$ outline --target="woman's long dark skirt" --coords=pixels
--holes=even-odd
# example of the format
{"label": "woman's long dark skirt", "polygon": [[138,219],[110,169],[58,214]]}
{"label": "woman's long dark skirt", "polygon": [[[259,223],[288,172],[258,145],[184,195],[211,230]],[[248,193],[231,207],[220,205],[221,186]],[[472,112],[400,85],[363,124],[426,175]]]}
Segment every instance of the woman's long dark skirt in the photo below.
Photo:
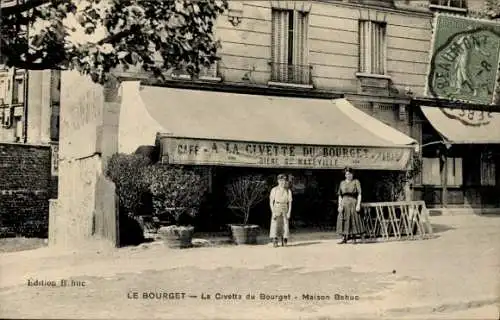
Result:
{"label": "woman's long dark skirt", "polygon": [[364,223],[360,215],[360,213],[356,212],[356,199],[349,197],[344,197],[342,203],[343,201],[343,208],[342,212],[338,214],[337,220],[336,229],[337,234],[344,236],[361,235],[365,233],[366,231]]}

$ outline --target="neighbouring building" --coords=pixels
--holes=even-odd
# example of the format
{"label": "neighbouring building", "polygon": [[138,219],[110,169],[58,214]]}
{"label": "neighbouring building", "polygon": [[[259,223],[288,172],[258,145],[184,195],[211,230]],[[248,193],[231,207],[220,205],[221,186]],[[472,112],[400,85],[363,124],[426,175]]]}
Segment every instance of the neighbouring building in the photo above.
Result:
{"label": "neighbouring building", "polygon": [[48,228],[49,199],[57,196],[57,180],[59,113],[59,98],[60,72],[52,71],[27,71],[14,68],[0,67],[0,194],[0,226],[3,234],[12,235],[46,235]]}
{"label": "neighbouring building", "polygon": [[[421,134],[423,170],[415,189],[417,197],[426,201],[427,205],[432,207],[478,209],[481,213],[492,209],[496,211],[500,206],[499,191],[500,175],[498,171],[500,163],[500,115],[498,108],[500,104],[498,69],[500,49],[500,21],[475,20],[470,18],[476,16],[479,11],[484,10],[484,1],[431,1],[431,9],[442,14],[433,21],[433,34],[429,72],[427,84],[427,99],[417,96],[414,102]],[[446,102],[455,101],[451,106]]]}
{"label": "neighbouring building", "polygon": [[[105,199],[102,191],[114,189],[103,176],[106,160],[115,152],[133,153],[142,145],[152,145],[159,149],[159,161],[204,167],[211,180],[213,197],[223,196],[223,186],[231,176],[255,171],[271,176],[283,171],[293,176],[298,209],[304,216],[322,210],[324,215],[335,215],[329,211],[334,204],[336,186],[342,178],[342,168],[347,165],[359,169],[357,175],[364,182],[365,201],[377,201],[376,181],[388,172],[404,170],[414,155],[423,159],[423,170],[406,194],[406,199],[425,199],[430,206],[447,206],[448,202],[435,195],[448,188],[441,183],[450,179],[449,160],[440,156],[436,167],[434,147],[449,144],[429,135],[439,135],[437,125],[425,111],[428,105],[436,110],[487,107],[485,103],[454,104],[450,99],[430,97],[427,84],[436,14],[444,12],[456,17],[468,13],[474,1],[435,0],[427,1],[357,0],[308,1],[229,1],[229,8],[216,22],[216,38],[221,39],[220,61],[193,77],[181,69],[170,72],[162,84],[144,74],[116,72],[122,82],[111,88],[102,88],[80,80],[77,74],[63,74],[61,105],[70,107],[61,109],[60,171],[69,174],[60,180],[60,195],[54,202],[53,229],[55,242],[66,244],[92,237],[104,237],[116,242],[116,232],[106,227],[116,216],[103,209],[115,206],[112,199]],[[488,164],[470,163],[472,170],[494,171],[492,163],[499,160],[496,153]],[[321,193],[320,206],[316,208],[306,207],[315,193]],[[453,160],[454,178],[463,162]],[[87,182],[77,188],[72,181],[83,178]],[[498,188],[498,174],[487,182]],[[86,206],[74,206],[76,194]],[[223,202],[214,211],[222,210]],[[485,202],[473,202],[482,207]],[[463,201],[459,205],[471,205]]]}

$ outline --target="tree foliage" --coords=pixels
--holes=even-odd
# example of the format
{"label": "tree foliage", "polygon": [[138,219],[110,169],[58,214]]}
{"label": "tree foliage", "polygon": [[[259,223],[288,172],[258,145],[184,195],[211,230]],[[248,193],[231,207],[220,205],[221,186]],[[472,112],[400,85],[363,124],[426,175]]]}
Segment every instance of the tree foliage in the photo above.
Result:
{"label": "tree foliage", "polygon": [[490,19],[500,19],[500,0],[485,0],[485,15]]}
{"label": "tree foliage", "polygon": [[84,74],[90,75],[95,82],[103,82],[111,70],[118,66],[138,65],[144,70],[160,76],[167,70],[181,66],[192,74],[198,73],[200,66],[208,66],[216,60],[216,54],[219,43],[214,39],[213,30],[215,20],[227,7],[227,0],[54,0],[13,0],[14,5],[2,4],[1,25],[1,53],[5,64],[31,70],[54,69],[76,69]]}
{"label": "tree foliage", "polygon": [[384,172],[382,177],[377,181],[375,193],[378,200],[382,202],[387,201],[405,201],[405,185],[408,183],[413,183],[413,181],[420,173],[422,169],[422,160],[416,155],[414,155],[412,161],[411,166],[405,171],[390,171]]}

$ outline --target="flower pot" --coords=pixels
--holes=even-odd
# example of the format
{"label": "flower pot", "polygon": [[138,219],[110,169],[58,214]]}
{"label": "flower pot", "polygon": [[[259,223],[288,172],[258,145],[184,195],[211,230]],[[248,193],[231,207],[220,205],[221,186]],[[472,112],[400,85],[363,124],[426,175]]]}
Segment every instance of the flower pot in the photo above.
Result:
{"label": "flower pot", "polygon": [[190,226],[168,226],[166,227],[161,227],[158,231],[159,234],[167,247],[179,249],[192,247],[192,240],[194,231],[194,227]]}
{"label": "flower pot", "polygon": [[257,238],[259,227],[260,226],[254,225],[231,225],[232,236],[235,243],[239,245],[242,244],[257,244]]}

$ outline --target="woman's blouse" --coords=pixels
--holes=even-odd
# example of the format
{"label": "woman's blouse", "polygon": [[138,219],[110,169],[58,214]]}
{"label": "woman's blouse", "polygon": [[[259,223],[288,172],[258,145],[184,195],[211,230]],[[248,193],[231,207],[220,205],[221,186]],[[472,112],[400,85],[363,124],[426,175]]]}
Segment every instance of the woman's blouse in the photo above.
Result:
{"label": "woman's blouse", "polygon": [[274,203],[282,204],[292,202],[292,194],[291,190],[287,189],[282,189],[278,187],[274,187],[271,191],[270,195],[270,199],[274,205]]}
{"label": "woman's blouse", "polygon": [[350,181],[345,180],[341,182],[339,187],[338,194],[340,197],[349,196],[356,197],[361,194],[361,188],[359,180],[355,179],[354,179]]}

